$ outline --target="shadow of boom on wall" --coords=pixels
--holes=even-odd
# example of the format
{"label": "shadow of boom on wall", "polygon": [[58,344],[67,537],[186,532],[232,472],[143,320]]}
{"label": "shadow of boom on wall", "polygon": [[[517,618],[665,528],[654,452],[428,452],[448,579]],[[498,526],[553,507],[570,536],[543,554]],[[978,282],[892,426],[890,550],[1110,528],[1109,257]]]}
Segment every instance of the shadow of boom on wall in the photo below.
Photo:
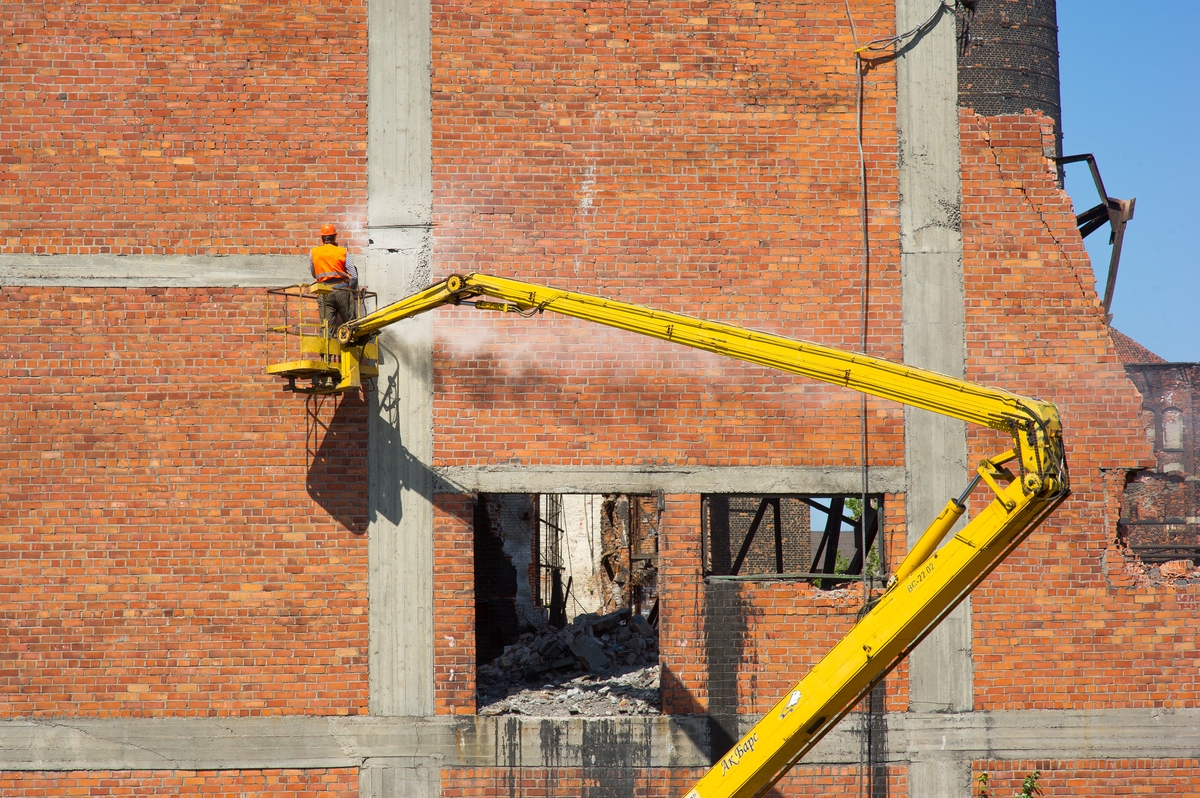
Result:
{"label": "shadow of boom on wall", "polygon": [[308,467],[305,488],[312,499],[341,525],[354,534],[365,534],[367,530],[367,440],[367,404],[357,392],[337,396],[310,395],[306,402],[306,443]]}

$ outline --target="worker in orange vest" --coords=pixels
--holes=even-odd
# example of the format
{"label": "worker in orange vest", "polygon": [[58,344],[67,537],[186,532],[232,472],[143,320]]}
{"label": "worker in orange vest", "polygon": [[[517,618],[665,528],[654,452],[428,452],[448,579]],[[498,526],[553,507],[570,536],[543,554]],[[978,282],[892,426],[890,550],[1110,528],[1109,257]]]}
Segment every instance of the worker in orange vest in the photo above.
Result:
{"label": "worker in orange vest", "polygon": [[311,273],[315,280],[334,289],[331,293],[321,295],[319,299],[322,322],[326,325],[327,334],[332,335],[337,328],[334,316],[340,316],[340,325],[357,318],[357,302],[353,290],[358,286],[358,274],[346,248],[337,245],[337,230],[333,224],[324,224],[320,231],[322,244],[311,250]]}

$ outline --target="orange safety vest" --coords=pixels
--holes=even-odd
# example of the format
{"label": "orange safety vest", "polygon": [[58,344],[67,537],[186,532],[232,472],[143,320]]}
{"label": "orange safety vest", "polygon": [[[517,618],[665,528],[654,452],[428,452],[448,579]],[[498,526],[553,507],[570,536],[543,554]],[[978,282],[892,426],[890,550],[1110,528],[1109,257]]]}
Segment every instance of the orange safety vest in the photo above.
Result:
{"label": "orange safety vest", "polygon": [[346,269],[347,249],[331,244],[324,244],[312,249],[311,254],[313,273],[318,282],[339,281],[348,281],[350,276]]}

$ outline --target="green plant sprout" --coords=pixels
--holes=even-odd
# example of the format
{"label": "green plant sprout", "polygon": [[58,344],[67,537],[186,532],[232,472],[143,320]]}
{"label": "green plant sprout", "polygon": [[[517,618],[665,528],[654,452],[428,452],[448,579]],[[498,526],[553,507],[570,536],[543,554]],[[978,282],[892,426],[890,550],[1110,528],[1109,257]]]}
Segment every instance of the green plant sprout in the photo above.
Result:
{"label": "green plant sprout", "polygon": [[1017,798],[1035,798],[1044,794],[1037,783],[1041,774],[1039,770],[1034,770],[1031,774],[1027,775],[1022,784],[1021,791],[1017,794]]}

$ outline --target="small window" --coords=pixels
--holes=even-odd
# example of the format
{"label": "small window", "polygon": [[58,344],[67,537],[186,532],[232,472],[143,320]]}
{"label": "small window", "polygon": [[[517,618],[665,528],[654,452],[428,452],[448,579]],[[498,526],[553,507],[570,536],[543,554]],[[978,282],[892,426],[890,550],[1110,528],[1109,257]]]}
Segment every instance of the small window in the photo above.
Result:
{"label": "small window", "polygon": [[819,581],[821,587],[832,587],[844,580],[821,579],[827,575],[841,575],[861,579],[865,566],[868,573],[880,573],[880,551],[876,548],[883,495],[869,495],[864,526],[861,497],[845,495],[821,496],[712,494],[704,497],[702,527],[706,575],[720,577],[754,577],[779,576]]}

